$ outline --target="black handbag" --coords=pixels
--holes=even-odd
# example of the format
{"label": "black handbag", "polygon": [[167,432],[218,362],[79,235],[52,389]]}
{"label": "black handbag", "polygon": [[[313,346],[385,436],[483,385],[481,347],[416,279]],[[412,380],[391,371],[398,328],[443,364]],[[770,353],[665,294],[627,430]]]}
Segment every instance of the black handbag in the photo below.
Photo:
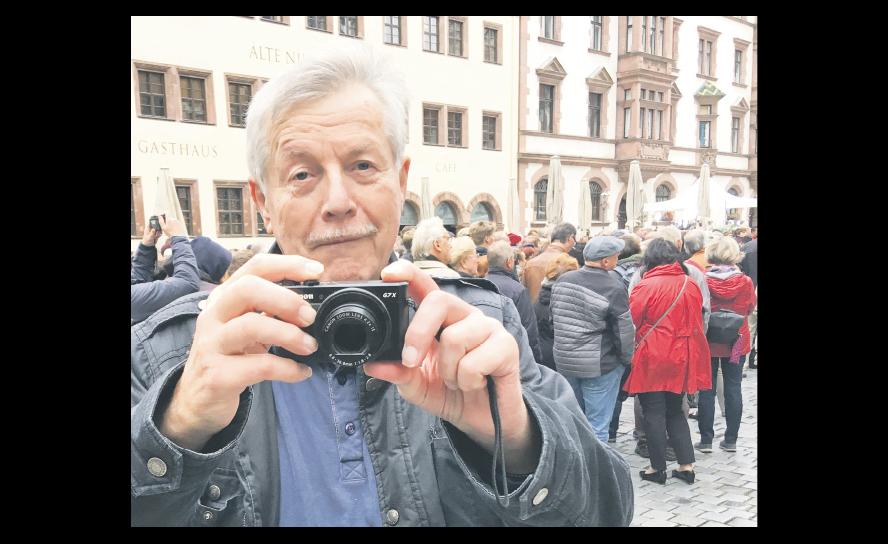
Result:
{"label": "black handbag", "polygon": [[711,313],[710,315],[708,328],[706,336],[708,341],[712,343],[733,345],[739,336],[740,329],[745,321],[745,317],[738,314],[728,309],[722,309]]}

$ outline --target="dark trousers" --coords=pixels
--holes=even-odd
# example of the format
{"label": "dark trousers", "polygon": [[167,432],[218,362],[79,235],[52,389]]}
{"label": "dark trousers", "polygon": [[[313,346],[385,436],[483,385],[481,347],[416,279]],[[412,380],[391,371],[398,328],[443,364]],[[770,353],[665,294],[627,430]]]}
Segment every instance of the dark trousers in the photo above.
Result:
{"label": "dark trousers", "polygon": [[623,402],[627,399],[623,397],[623,387],[628,379],[631,369],[630,367],[625,367],[623,376],[620,383],[620,392],[616,400],[611,421],[609,428],[609,438],[616,438],[620,421],[619,422]]}
{"label": "dark trousers", "polygon": [[724,384],[726,428],[724,438],[725,442],[733,443],[737,441],[742,412],[742,401],[741,388],[742,370],[746,357],[742,355],[738,364],[729,363],[729,358],[712,357],[711,364],[713,389],[699,392],[698,425],[701,436],[701,443],[712,444],[714,436],[714,429],[715,398],[717,391],[717,374],[720,365]]}
{"label": "dark trousers", "polygon": [[652,468],[659,471],[666,471],[666,459],[667,435],[669,444],[675,449],[677,462],[681,465],[690,464],[695,461],[693,446],[689,427],[682,408],[682,394],[661,391],[638,394],[643,410],[645,431]]}

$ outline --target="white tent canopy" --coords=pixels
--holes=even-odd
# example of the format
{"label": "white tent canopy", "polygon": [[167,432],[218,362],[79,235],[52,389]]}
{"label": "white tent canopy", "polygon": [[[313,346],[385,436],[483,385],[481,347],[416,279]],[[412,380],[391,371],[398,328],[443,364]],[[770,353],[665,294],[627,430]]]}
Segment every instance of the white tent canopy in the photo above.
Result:
{"label": "white tent canopy", "polygon": [[[697,199],[700,178],[697,178],[694,183],[683,191],[675,198],[659,202],[650,202],[645,204],[644,208],[645,212],[659,212],[672,211],[676,212],[677,218],[687,221],[692,221],[696,219],[698,210]],[[714,224],[724,224],[726,215],[726,210],[736,208],[746,208],[757,207],[757,198],[735,196],[724,190],[717,182],[710,178],[709,182],[710,196],[710,205],[713,217]]]}

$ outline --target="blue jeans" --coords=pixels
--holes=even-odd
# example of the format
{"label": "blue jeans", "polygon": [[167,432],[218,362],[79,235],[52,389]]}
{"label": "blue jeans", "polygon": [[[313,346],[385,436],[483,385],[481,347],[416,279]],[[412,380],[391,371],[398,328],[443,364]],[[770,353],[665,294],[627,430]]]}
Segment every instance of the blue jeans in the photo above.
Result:
{"label": "blue jeans", "polygon": [[729,363],[729,358],[712,357],[711,364],[713,389],[699,392],[698,405],[698,426],[701,437],[701,443],[712,444],[714,436],[714,429],[715,399],[717,388],[717,374],[720,366],[722,371],[724,386],[726,427],[724,438],[725,442],[736,443],[738,435],[742,412],[742,399],[741,388],[742,370],[746,357],[742,355],[738,364]]}
{"label": "blue jeans", "polygon": [[614,411],[614,406],[619,390],[620,381],[623,374],[623,366],[621,365],[602,376],[595,378],[577,378],[565,376],[572,387],[579,403],[599,440],[606,443],[608,439],[609,427]]}

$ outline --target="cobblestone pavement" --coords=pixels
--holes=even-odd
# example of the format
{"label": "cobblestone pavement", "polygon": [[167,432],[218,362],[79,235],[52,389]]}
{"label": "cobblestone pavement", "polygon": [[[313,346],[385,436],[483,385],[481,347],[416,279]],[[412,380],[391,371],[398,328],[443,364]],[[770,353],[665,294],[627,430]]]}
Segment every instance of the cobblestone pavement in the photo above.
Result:
{"label": "cobblestone pavement", "polygon": [[[747,369],[742,382],[743,411],[736,452],[725,452],[718,447],[725,431],[725,422],[716,403],[715,437],[713,441],[713,453],[707,454],[695,450],[695,465],[696,481],[691,486],[671,476],[671,471],[679,466],[674,462],[667,462],[669,477],[665,485],[640,480],[639,471],[649,466],[649,460],[635,454],[633,398],[629,398],[623,403],[616,447],[631,466],[635,493],[635,512],[631,526],[713,526],[717,527],[740,526],[757,526],[757,369]],[[696,420],[689,420],[693,442],[698,442],[700,437]]]}

